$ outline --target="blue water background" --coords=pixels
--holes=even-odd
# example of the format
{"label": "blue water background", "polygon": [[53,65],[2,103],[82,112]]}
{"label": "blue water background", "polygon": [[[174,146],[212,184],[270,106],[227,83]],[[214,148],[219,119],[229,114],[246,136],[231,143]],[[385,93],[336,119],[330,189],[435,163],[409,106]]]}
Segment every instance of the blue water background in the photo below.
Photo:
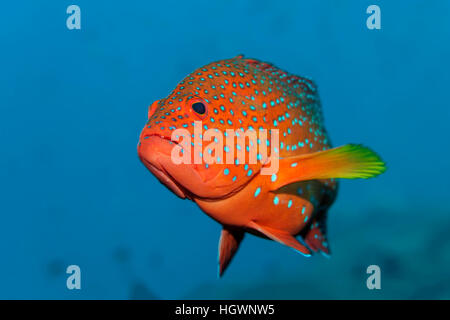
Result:
{"label": "blue water background", "polygon": [[[217,298],[389,298],[450,298],[449,134],[450,22],[450,1],[234,1],[18,1],[3,2],[0,17],[0,141],[0,298],[50,299]],[[186,74],[211,61],[232,57],[240,53],[270,62],[290,72],[311,77],[318,84],[327,128],[334,144],[363,143],[377,151],[388,163],[389,171],[377,179],[365,181],[344,181],[329,215],[329,235],[332,252],[331,260],[318,255],[307,259],[278,244],[248,236],[223,279],[217,279],[217,244],[221,227],[188,201],[179,199],[156,180],[137,159],[136,148],[139,132],[146,122],[147,108],[155,100],[166,96]],[[67,290],[65,268],[72,263],[82,267],[82,290]],[[66,7],[73,3],[81,6],[82,30],[66,29]],[[382,290],[366,289],[366,268],[373,263],[382,269]],[[382,30],[366,29],[366,9],[371,3],[381,6]]]}

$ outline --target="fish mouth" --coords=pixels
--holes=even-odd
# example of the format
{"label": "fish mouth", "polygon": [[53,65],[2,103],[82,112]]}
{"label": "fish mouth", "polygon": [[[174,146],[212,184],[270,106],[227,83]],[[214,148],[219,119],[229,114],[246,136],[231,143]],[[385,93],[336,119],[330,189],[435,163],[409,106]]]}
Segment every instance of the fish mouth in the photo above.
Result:
{"label": "fish mouth", "polygon": [[[236,187],[232,185],[221,186],[217,186],[205,179],[197,169],[197,165],[180,163],[178,164],[171,159],[173,148],[179,146],[182,148],[181,143],[180,144],[166,136],[151,132],[153,133],[142,134],[138,148],[138,154],[141,161],[154,176],[174,193],[181,198],[187,198],[192,200],[197,199],[204,201],[212,202],[229,198],[241,190],[257,176],[256,174],[248,181]],[[210,179],[214,180],[214,177]]]}
{"label": "fish mouth", "polygon": [[[151,133],[144,136],[143,139],[152,139],[150,138],[154,137],[168,141],[170,143],[178,145],[178,142],[173,140],[169,137],[159,134],[155,133]],[[142,139],[141,140],[142,142]]]}
{"label": "fish mouth", "polygon": [[164,165],[167,161],[171,161],[171,152],[174,146],[179,144],[175,141],[173,141],[168,137],[157,134],[150,134],[142,138],[138,146],[138,155],[141,161],[152,174],[163,184],[181,198],[185,198],[192,199],[192,196],[190,192],[176,181],[165,168]]}

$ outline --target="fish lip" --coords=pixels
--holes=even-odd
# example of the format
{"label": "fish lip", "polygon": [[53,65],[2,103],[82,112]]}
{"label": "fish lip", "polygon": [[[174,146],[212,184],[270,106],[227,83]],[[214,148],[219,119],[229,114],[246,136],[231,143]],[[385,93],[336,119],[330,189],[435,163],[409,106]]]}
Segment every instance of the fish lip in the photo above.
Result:
{"label": "fish lip", "polygon": [[156,133],[151,133],[149,134],[144,136],[143,139],[145,139],[151,137],[155,137],[160,138],[174,144],[175,145],[179,146],[184,151],[186,151],[185,147],[177,141],[172,140],[170,137],[166,136]]}
{"label": "fish lip", "polygon": [[[181,185],[167,172],[162,164],[158,161],[158,157],[156,157],[154,162],[147,160],[145,156],[139,153],[139,158],[144,165],[158,180],[172,191],[181,198],[185,198],[192,199],[192,195],[191,192]],[[160,135],[155,133],[144,136],[147,137],[154,137],[159,139],[168,141],[178,145],[177,141],[173,141],[167,137]]]}
{"label": "fish lip", "polygon": [[[161,182],[165,185],[171,190],[178,196],[181,198],[186,198],[191,199],[192,197],[189,191],[185,188],[176,182],[169,173],[162,168],[161,169],[151,163],[144,158],[141,158],[141,160],[144,164],[155,176],[159,180],[165,180],[165,182]],[[167,184],[169,180],[171,185],[167,185]]]}
{"label": "fish lip", "polygon": [[[251,178],[251,179],[241,186],[229,192],[218,197],[205,197],[195,193],[185,187],[174,179],[172,175],[164,168],[163,164],[159,161],[151,162],[147,160],[144,156],[140,154],[139,157],[140,159],[147,168],[159,181],[167,187],[173,192],[181,198],[187,198],[191,200],[197,199],[203,201],[210,202],[227,199],[233,196],[249,185],[259,174],[260,170],[257,171]],[[152,137],[160,139],[165,140],[179,146],[184,149],[182,145],[176,141],[171,140],[169,137],[156,133],[151,133],[146,135],[141,139],[141,143],[145,143],[143,138]]]}
{"label": "fish lip", "polygon": [[143,137],[144,139],[150,137],[156,137],[160,138],[164,140],[166,140],[173,143],[177,145],[178,145],[180,144],[176,141],[175,141],[168,137],[157,133],[152,133],[147,135],[146,135]]}

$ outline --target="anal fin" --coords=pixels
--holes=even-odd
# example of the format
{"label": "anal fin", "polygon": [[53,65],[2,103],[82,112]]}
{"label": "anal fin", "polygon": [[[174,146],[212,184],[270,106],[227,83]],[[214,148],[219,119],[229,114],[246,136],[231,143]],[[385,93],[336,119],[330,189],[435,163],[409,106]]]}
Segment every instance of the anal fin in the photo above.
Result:
{"label": "anal fin", "polygon": [[298,241],[295,237],[284,231],[275,229],[269,227],[263,226],[252,221],[247,224],[247,226],[252,229],[258,231],[267,237],[273,240],[281,243],[285,245],[294,249],[300,253],[306,256],[310,256],[311,254],[310,250],[305,246]]}
{"label": "anal fin", "polygon": [[319,222],[312,221],[311,227],[310,228],[306,233],[304,239],[306,243],[311,250],[315,252],[319,251],[320,252],[329,257],[330,253],[328,242],[325,233],[321,230]]}
{"label": "anal fin", "polygon": [[219,244],[219,276],[223,276],[222,275],[228,266],[236,252],[244,236],[244,230],[231,228],[224,226],[221,233]]}
{"label": "anal fin", "polygon": [[331,254],[327,238],[327,229],[326,227],[327,213],[326,209],[320,211],[316,217],[312,219],[311,223],[307,230],[302,231],[302,236],[305,242],[311,250],[315,252],[319,252],[328,257]]}

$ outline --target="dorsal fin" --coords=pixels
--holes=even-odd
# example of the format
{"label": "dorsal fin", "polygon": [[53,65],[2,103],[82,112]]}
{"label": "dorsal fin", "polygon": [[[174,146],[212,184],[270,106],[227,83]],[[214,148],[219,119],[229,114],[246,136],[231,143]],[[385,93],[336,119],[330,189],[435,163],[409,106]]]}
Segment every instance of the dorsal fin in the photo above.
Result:
{"label": "dorsal fin", "polygon": [[314,95],[317,91],[317,87],[314,82],[310,79],[305,77],[301,77],[287,72],[281,69],[273,64],[268,62],[264,62],[256,59],[250,58],[245,58],[240,54],[239,58],[243,59],[246,63],[251,65],[260,70],[268,73],[272,76],[293,86],[293,89],[300,88],[304,92],[309,93]]}

